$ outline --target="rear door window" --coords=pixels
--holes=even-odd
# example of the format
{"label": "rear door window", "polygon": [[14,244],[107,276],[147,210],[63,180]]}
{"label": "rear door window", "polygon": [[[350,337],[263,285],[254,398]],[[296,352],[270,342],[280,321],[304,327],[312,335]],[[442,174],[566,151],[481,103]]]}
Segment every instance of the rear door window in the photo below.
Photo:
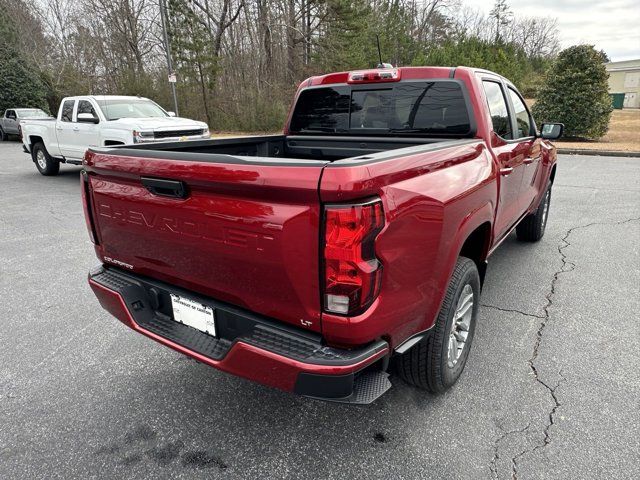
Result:
{"label": "rear door window", "polygon": [[66,122],[72,122],[74,103],[75,105],[75,100],[66,100],[63,104],[61,117],[61,121]]}
{"label": "rear door window", "polygon": [[521,98],[519,94],[509,87],[509,93],[514,109],[516,121],[516,130],[514,138],[523,138],[532,136],[531,129],[532,123],[530,115],[524,102]]}
{"label": "rear door window", "polygon": [[511,124],[506,101],[501,85],[497,82],[485,80],[483,83],[488,106],[492,121],[493,129],[499,136],[505,139],[512,139]]}

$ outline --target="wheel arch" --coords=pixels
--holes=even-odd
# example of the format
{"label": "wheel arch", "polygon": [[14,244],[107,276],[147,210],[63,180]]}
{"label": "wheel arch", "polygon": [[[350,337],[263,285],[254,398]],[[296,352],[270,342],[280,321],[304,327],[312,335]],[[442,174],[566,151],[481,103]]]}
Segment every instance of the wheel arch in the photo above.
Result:
{"label": "wheel arch", "polygon": [[46,151],[46,147],[44,143],[44,139],[41,136],[37,135],[29,135],[28,139],[29,139],[30,150],[31,156],[33,162],[36,162],[36,158],[35,154],[34,147],[36,144],[41,143]]}
{"label": "wheel arch", "polygon": [[29,135],[28,138],[29,140],[29,144],[33,146],[34,145],[37,143],[42,143],[44,146],[44,140],[42,136],[38,135]]}
{"label": "wheel arch", "polygon": [[474,261],[478,270],[480,277],[481,285],[483,285],[486,272],[487,260],[488,252],[490,247],[492,226],[490,221],[485,221],[479,225],[468,234],[461,247],[459,252],[459,256],[464,256]]}

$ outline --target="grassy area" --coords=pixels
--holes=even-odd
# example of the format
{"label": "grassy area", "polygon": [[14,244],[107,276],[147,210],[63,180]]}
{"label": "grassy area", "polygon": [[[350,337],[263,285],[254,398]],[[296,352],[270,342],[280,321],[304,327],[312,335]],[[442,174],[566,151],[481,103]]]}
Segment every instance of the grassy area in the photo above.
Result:
{"label": "grassy area", "polygon": [[[583,140],[581,141],[561,139],[555,143],[560,148],[565,148],[591,150],[596,150],[625,151],[640,152],[640,109],[624,109],[622,110],[614,110],[611,116],[608,133],[602,138],[596,141]],[[535,102],[535,99],[524,99],[530,109]]]}
{"label": "grassy area", "polygon": [[611,117],[608,133],[598,141],[569,141],[560,140],[555,143],[560,148],[572,148],[590,150],[632,151],[635,152],[640,152],[640,109],[625,109],[623,110],[614,110]]}
{"label": "grassy area", "polygon": [[[604,137],[597,141],[566,141],[562,139],[554,143],[560,148],[571,148],[589,150],[603,150],[640,152],[640,109],[625,109],[623,110],[614,110],[611,117],[608,133]],[[251,133],[245,132],[214,132],[211,137],[216,138],[251,135]],[[527,104],[531,105],[534,101],[527,99]],[[255,133],[262,136],[266,133]]]}

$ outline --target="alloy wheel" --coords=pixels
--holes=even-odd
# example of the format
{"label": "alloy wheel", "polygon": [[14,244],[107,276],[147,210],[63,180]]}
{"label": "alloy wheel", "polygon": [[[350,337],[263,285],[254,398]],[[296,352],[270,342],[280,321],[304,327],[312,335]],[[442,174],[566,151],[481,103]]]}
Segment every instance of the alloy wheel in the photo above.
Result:
{"label": "alloy wheel", "polygon": [[544,230],[546,226],[547,221],[549,212],[550,200],[551,191],[552,190],[548,189],[545,195],[543,206],[542,219],[541,229]]}
{"label": "alloy wheel", "polygon": [[464,350],[469,333],[473,313],[474,299],[474,293],[470,284],[466,284],[461,292],[453,318],[449,337],[447,361],[448,366],[452,368],[456,365]]}
{"label": "alloy wheel", "polygon": [[38,150],[36,154],[36,160],[41,169],[46,169],[47,166],[46,157],[43,151],[42,150]]}

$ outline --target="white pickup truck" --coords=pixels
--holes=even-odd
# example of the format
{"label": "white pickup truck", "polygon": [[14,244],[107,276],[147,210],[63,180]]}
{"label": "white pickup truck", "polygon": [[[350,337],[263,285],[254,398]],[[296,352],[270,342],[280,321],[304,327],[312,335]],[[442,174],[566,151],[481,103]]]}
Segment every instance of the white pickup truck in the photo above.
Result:
{"label": "white pickup truck", "polygon": [[40,109],[36,108],[15,108],[13,109],[7,109],[4,114],[0,119],[0,141],[8,140],[10,135],[20,136],[20,130],[19,128],[20,122],[26,119],[45,118],[52,118],[47,113]]}
{"label": "white pickup truck", "polygon": [[56,118],[20,121],[25,152],[30,154],[39,172],[43,175],[56,175],[59,171],[60,163],[81,164],[83,156],[89,147],[124,145],[143,142],[172,141],[209,138],[209,130],[206,123],[188,119],[175,117],[175,113],[166,111],[156,103],[146,98],[125,96],[81,96],[63,98]]}

